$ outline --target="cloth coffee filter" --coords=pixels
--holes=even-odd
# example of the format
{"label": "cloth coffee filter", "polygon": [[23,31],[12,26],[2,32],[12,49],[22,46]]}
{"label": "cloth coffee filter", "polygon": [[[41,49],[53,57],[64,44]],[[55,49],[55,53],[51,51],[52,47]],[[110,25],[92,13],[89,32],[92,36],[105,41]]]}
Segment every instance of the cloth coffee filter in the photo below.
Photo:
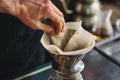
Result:
{"label": "cloth coffee filter", "polygon": [[95,39],[92,34],[82,28],[81,23],[82,22],[67,22],[69,23],[65,23],[65,25],[64,29],[60,34],[56,35],[52,35],[52,36],[46,33],[44,33],[41,39],[41,42],[45,49],[52,54],[65,55],[77,55],[84,54],[91,50],[94,47],[95,43]]}

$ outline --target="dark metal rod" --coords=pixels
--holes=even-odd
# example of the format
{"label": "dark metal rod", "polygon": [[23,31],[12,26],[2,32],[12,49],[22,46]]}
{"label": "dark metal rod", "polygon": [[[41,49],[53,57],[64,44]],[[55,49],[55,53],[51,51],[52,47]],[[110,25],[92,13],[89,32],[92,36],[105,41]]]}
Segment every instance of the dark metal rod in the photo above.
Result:
{"label": "dark metal rod", "polygon": [[120,63],[106,54],[105,52],[96,47],[94,47],[95,50],[108,59],[118,66],[120,67]]}

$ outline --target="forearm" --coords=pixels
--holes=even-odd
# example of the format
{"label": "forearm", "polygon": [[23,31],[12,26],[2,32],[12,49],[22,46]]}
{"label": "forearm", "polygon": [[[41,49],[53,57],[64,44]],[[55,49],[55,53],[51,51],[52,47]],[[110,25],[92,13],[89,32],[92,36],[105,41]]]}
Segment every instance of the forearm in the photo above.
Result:
{"label": "forearm", "polygon": [[0,12],[5,13],[9,13],[10,14],[14,11],[15,7],[13,3],[13,0],[0,0]]}

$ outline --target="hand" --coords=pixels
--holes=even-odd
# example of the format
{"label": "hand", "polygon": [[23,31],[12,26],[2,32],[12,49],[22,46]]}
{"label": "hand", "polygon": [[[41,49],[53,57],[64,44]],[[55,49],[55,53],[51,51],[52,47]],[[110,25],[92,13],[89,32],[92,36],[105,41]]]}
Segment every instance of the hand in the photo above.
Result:
{"label": "hand", "polygon": [[[45,32],[49,33],[49,34],[59,34],[63,30],[64,27],[65,21],[64,20],[63,14],[55,6],[50,0],[12,0],[7,2],[7,3],[9,2],[10,3],[11,2],[12,3],[11,6],[14,5],[13,9],[11,9],[11,11],[10,11],[12,15],[16,16],[18,19],[20,19],[20,20],[31,28],[33,29],[40,29],[40,30],[43,30]],[[42,20],[44,20],[44,19],[50,19],[52,22],[50,25],[48,25],[41,22]],[[11,1],[13,1],[13,3]]]}

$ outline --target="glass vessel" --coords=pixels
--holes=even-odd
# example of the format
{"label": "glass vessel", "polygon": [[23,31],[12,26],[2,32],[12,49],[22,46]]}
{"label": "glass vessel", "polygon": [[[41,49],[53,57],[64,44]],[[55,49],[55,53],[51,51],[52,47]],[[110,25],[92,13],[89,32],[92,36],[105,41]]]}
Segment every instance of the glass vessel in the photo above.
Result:
{"label": "glass vessel", "polygon": [[116,24],[116,28],[119,33],[120,31],[120,19],[117,19]]}
{"label": "glass vessel", "polygon": [[99,20],[94,26],[92,30],[92,33],[96,36],[97,40],[104,39],[112,36],[113,34],[113,30],[112,25],[110,19],[110,18],[112,14],[112,10],[106,10],[108,11],[103,11],[100,13],[99,13],[98,17],[99,15]]}

